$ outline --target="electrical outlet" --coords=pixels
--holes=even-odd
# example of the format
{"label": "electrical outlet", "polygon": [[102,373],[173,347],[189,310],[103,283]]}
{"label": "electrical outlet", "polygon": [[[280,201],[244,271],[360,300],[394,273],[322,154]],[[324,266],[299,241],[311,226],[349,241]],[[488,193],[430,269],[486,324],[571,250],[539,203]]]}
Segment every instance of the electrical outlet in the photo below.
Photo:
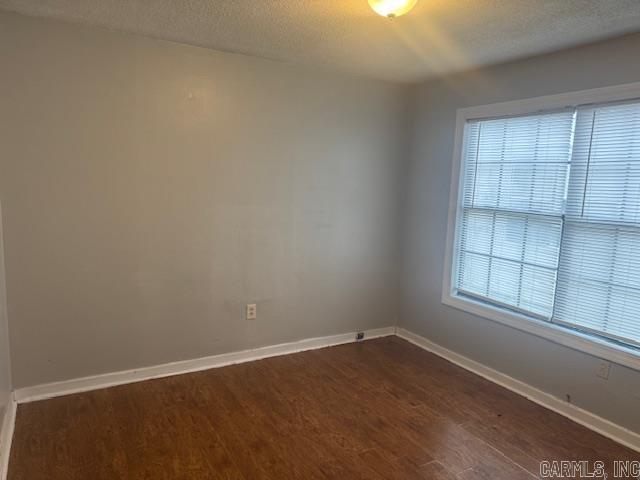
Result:
{"label": "electrical outlet", "polygon": [[246,319],[249,320],[253,320],[257,318],[257,305],[255,304],[247,304],[246,307]]}
{"label": "electrical outlet", "polygon": [[596,372],[596,376],[606,380],[609,376],[611,363],[605,361],[601,361],[598,367]]}

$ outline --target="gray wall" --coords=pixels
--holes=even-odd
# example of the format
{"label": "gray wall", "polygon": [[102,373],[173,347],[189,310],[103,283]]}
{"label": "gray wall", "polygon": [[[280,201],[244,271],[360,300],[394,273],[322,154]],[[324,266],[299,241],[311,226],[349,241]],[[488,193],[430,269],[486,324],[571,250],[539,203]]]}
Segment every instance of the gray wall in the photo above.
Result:
{"label": "gray wall", "polygon": [[455,118],[457,108],[640,81],[640,34],[602,43],[447,77],[417,86],[413,93],[413,119],[411,151],[407,172],[408,176],[403,275],[403,289],[400,325],[450,349],[562,398],[569,394],[575,404],[636,431],[640,431],[640,372],[613,365],[608,382],[595,376],[598,359],[503,325],[452,309],[441,304],[442,281]]}
{"label": "gray wall", "polygon": [[[393,325],[397,312],[399,208],[406,126],[405,89],[393,85],[117,33],[0,13],[0,141],[0,195],[4,210],[7,279],[14,386],[20,387],[314,337]],[[258,303],[258,320],[244,321],[244,303]]]}
{"label": "gray wall", "polygon": [[11,378],[11,369],[9,345],[9,330],[7,312],[5,272],[2,221],[2,213],[0,210],[0,426],[3,425],[3,421],[9,404],[11,400],[12,385]]}

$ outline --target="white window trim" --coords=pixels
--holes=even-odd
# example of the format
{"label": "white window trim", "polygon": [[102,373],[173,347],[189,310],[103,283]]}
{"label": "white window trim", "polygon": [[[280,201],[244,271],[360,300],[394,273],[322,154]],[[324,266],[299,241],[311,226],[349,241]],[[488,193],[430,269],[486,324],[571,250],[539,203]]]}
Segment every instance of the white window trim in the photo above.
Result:
{"label": "white window trim", "polygon": [[640,370],[640,351],[596,336],[589,335],[559,324],[537,319],[496,307],[465,297],[458,296],[453,293],[452,270],[455,253],[455,241],[457,237],[456,222],[460,209],[461,169],[465,126],[468,121],[477,119],[512,116],[535,113],[540,111],[555,110],[592,104],[612,102],[640,98],[640,82],[520,100],[466,108],[457,110],[452,170],[442,296],[442,303],[447,305],[546,339],[554,342],[636,370]]}

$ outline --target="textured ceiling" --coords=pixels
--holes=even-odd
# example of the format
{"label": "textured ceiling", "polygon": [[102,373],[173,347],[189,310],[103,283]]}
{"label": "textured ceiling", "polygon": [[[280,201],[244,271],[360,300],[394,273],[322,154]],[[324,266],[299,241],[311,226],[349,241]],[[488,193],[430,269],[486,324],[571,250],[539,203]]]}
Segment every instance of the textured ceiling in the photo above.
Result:
{"label": "textured ceiling", "polygon": [[374,15],[365,0],[0,0],[0,8],[32,15],[57,18],[84,24],[94,25],[226,51],[329,68],[388,80],[415,81],[434,75],[536,54],[640,30],[640,0],[419,0],[415,9],[406,16],[391,20]]}

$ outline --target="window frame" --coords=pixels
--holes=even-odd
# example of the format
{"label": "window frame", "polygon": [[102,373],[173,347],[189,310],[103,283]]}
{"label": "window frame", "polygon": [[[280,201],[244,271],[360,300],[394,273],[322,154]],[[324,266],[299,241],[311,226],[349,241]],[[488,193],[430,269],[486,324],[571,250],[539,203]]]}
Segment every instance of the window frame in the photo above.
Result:
{"label": "window frame", "polygon": [[595,104],[640,99],[640,82],[592,89],[464,108],[457,110],[453,154],[446,243],[443,276],[442,303],[449,306],[549,340],[553,342],[640,371],[640,350],[623,344],[558,323],[547,321],[455,294],[453,265],[457,260],[455,247],[459,234],[457,220],[462,208],[461,196],[463,177],[462,173],[465,138],[465,127],[468,121],[525,115]]}

